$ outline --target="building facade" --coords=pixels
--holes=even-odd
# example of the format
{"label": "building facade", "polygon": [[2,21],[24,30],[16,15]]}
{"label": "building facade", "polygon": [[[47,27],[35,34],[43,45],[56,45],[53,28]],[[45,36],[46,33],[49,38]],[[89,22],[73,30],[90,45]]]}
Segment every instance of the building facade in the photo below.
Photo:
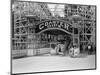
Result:
{"label": "building facade", "polygon": [[[62,4],[63,5],[63,8],[58,7],[60,4],[39,3],[37,2],[24,2],[19,1],[19,2],[16,1],[12,3],[12,40],[11,38],[12,44],[12,56],[30,56],[42,54],[40,52],[40,48],[44,48],[48,43],[56,42],[60,42],[61,44],[65,44],[66,42],[66,47],[69,47],[66,49],[68,49],[73,45],[77,45],[80,49],[81,53],[87,52],[88,45],[89,47],[90,45],[93,49],[92,53],[95,52],[96,46],[96,16],[96,8],[95,6],[85,5],[66,4]],[[61,17],[62,11],[64,16],[62,16]],[[52,8],[52,5],[53,6],[55,7]],[[51,5],[51,8],[50,7],[49,5]],[[62,9],[64,10],[61,10]],[[60,13],[57,13],[58,12]]]}

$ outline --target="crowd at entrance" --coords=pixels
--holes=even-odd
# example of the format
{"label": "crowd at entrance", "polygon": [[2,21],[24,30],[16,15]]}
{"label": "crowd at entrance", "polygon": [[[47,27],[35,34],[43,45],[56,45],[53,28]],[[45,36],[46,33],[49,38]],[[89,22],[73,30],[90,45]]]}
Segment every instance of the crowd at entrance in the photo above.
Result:
{"label": "crowd at entrance", "polygon": [[68,49],[69,45],[65,42],[65,44],[62,44],[58,43],[53,51],[53,48],[51,51],[51,55],[57,55],[68,56],[68,55],[72,57],[77,57],[79,55],[80,51],[79,47],[73,46],[72,46],[69,48]]}

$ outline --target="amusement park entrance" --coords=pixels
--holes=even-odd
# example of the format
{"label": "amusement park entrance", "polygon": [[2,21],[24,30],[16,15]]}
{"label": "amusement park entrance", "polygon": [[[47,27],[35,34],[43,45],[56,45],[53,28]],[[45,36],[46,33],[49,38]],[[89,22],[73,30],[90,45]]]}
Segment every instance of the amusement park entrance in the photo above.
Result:
{"label": "amusement park entrance", "polygon": [[[74,35],[74,33],[78,31],[76,30],[75,32],[74,30],[74,29],[71,24],[70,24],[67,22],[65,22],[57,20],[48,20],[50,21],[46,21],[41,23],[36,26],[36,34],[39,34],[40,38],[39,39],[41,42],[41,46],[42,44],[41,48],[42,47],[40,51],[41,51],[43,52],[43,53],[58,54],[62,54],[64,55],[69,53],[69,49],[74,45],[78,47],[79,47],[79,37]],[[44,50],[42,50],[43,48]],[[43,51],[45,51],[44,53]]]}

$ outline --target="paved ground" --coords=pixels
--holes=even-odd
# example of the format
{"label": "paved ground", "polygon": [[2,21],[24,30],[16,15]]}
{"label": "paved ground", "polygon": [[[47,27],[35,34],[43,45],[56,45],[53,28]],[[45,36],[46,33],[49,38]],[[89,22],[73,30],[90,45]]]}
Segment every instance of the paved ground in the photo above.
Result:
{"label": "paved ground", "polygon": [[32,72],[36,72],[51,71],[66,70],[82,69],[86,69],[95,68],[95,55],[90,55],[85,57],[79,58],[71,58],[67,56],[37,56],[29,57],[18,59],[13,59],[12,64],[12,72],[15,73],[23,73]]}

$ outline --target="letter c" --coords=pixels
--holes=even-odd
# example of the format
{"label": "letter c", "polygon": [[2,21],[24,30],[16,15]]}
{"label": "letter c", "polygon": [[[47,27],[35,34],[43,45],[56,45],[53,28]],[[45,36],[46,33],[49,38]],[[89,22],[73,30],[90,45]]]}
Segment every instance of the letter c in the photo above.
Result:
{"label": "letter c", "polygon": [[43,24],[40,24],[39,27],[40,30],[44,28]]}

